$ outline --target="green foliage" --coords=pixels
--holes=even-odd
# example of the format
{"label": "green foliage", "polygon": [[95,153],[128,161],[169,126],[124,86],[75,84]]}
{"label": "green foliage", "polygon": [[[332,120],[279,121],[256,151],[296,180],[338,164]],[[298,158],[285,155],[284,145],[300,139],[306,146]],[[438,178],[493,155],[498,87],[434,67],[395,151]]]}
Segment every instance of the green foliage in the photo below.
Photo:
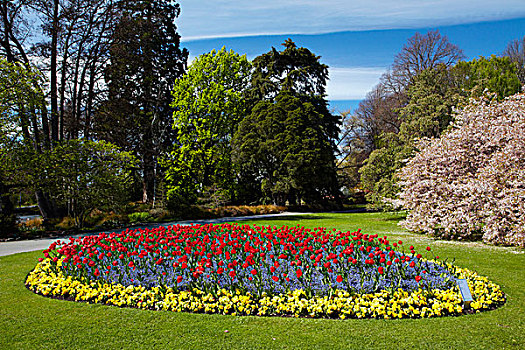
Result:
{"label": "green foliage", "polygon": [[280,91],[286,90],[294,95],[321,96],[325,96],[325,88],[328,77],[328,66],[324,64],[320,63],[320,57],[315,55],[309,50],[303,47],[297,48],[296,44],[289,38],[282,45],[285,49],[282,51],[278,51],[274,48],[269,52],[261,55],[254,59],[253,63],[254,69],[251,82],[250,96],[256,104],[260,99],[274,99],[278,95]]}
{"label": "green foliage", "polygon": [[413,83],[409,86],[407,92],[408,102],[399,112],[402,123],[398,134],[403,143],[411,146],[414,139],[429,137],[438,137],[448,126],[452,120],[453,108],[465,100],[458,93],[453,83],[450,71],[444,66],[440,66],[433,70],[425,70],[415,78]]}
{"label": "green foliage", "polygon": [[406,90],[407,102],[398,112],[401,121],[398,132],[383,133],[380,138],[380,147],[371,153],[365,164],[360,170],[363,187],[367,193],[366,197],[373,207],[386,209],[391,207],[390,200],[396,197],[399,190],[396,177],[396,173],[413,155],[416,150],[416,143],[417,139],[439,137],[454,119],[454,108],[464,106],[468,101],[468,97],[474,97],[487,93],[494,93],[500,100],[520,90],[520,85],[515,65],[508,57],[499,57],[493,56],[489,60],[483,57],[467,62],[461,61],[451,68],[441,65],[431,70],[425,70],[415,77]]}
{"label": "green foliage", "polygon": [[362,184],[365,189],[365,197],[371,208],[385,210],[393,208],[385,198],[395,198],[399,190],[395,177],[395,172],[403,165],[403,161],[406,156],[407,150],[399,143],[393,142],[387,146],[374,150],[366,161],[364,166],[360,170]]}
{"label": "green foliage", "polygon": [[35,171],[30,175],[35,187],[44,189],[54,195],[53,199],[61,206],[66,207],[68,213],[74,220],[77,227],[82,227],[86,216],[95,208],[105,209],[110,208],[117,208],[123,205],[130,176],[130,170],[135,164],[135,159],[129,152],[122,152],[112,144],[102,141],[97,142],[91,141],[71,140],[57,145],[53,150],[39,154],[34,155],[33,162]]}
{"label": "green foliage", "polygon": [[294,42],[289,39],[283,43],[284,51],[278,51],[274,48],[269,52],[257,57],[253,62],[254,69],[248,94],[251,105],[251,112],[241,123],[234,139],[234,154],[236,166],[239,172],[240,196],[244,202],[272,202],[283,206],[287,200],[291,206],[302,201],[319,202],[327,198],[338,197],[338,186],[335,168],[335,140],[339,132],[340,118],[329,113],[325,96],[325,88],[329,67],[319,62],[320,57],[315,55],[306,48],[297,48]]}
{"label": "green foliage", "polygon": [[250,115],[242,121],[234,140],[236,161],[246,179],[241,181],[245,183],[252,179],[261,179],[261,190],[263,196],[271,198],[275,203],[282,205],[287,199],[292,206],[301,200],[309,202],[320,202],[324,197],[337,195],[338,189],[334,165],[334,149],[329,137],[325,133],[324,123],[332,115],[323,115],[317,111],[313,104],[305,102],[285,91],[278,94],[274,102],[262,101],[257,104]]}
{"label": "green foliage", "polygon": [[137,213],[132,213],[128,215],[128,216],[130,223],[139,223],[151,221],[152,217],[149,212],[135,212]]}
{"label": "green foliage", "polygon": [[210,186],[227,191],[229,200],[233,199],[234,171],[231,164],[231,140],[237,129],[238,124],[246,112],[244,92],[249,80],[251,66],[246,57],[231,51],[227,51],[224,47],[220,50],[201,55],[194,61],[185,75],[176,81],[172,92],[173,100],[171,107],[175,110],[173,114],[173,128],[177,136],[177,140],[169,157],[166,161],[167,170],[166,175],[169,201],[179,201],[184,197],[191,203]]}
{"label": "green foliage", "polygon": [[105,76],[108,86],[108,98],[98,111],[94,129],[98,138],[108,141],[137,156],[140,161],[140,171],[143,191],[141,199],[145,202],[152,202],[155,195],[155,175],[161,173],[157,166],[157,160],[168,150],[174,139],[174,135],[171,129],[171,90],[175,81],[183,75],[187,63],[188,51],[180,48],[180,37],[176,30],[175,21],[180,12],[180,5],[173,1],[163,0],[143,0],[139,1],[118,1],[117,7],[121,15],[111,38],[110,55],[110,64],[106,67]]}
{"label": "green foliage", "polygon": [[470,91],[471,97],[479,97],[487,90],[490,92],[495,93],[500,101],[504,98],[521,91],[521,84],[518,75],[518,70],[516,64],[508,57],[498,57],[493,55],[489,58],[481,57],[468,62],[462,61],[457,64],[453,69],[454,73],[456,74],[458,87],[465,91]]}
{"label": "green foliage", "polygon": [[13,211],[13,205],[10,199],[12,189],[21,185],[23,180],[23,175],[20,171],[20,166],[17,153],[29,139],[30,128],[31,110],[35,110],[36,106],[42,97],[40,90],[35,87],[34,83],[40,82],[42,78],[36,71],[23,65],[9,63],[5,59],[0,59],[0,235],[5,235],[16,232],[16,216]]}
{"label": "green foliage", "polygon": [[42,82],[42,78],[38,71],[20,64],[16,64],[10,63],[3,59],[0,59],[0,127],[2,131],[0,134],[0,143],[4,144],[8,139],[12,141],[19,136],[27,136],[20,133],[30,132],[26,129],[30,126],[30,111],[36,107],[42,98],[42,92],[34,84]]}

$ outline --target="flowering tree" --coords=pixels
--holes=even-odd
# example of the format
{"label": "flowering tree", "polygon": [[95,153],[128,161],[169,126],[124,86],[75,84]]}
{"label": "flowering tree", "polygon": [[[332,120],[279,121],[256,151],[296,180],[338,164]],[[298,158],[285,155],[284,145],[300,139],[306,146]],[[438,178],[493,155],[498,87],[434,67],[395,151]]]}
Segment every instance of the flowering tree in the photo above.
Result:
{"label": "flowering tree", "polygon": [[512,96],[501,102],[482,100],[473,101],[462,111],[458,114],[452,127],[439,138],[422,140],[417,147],[421,150],[398,172],[403,188],[399,198],[410,212],[402,224],[408,229],[446,238],[467,239],[482,237],[485,242],[525,246],[525,94],[521,93]]}

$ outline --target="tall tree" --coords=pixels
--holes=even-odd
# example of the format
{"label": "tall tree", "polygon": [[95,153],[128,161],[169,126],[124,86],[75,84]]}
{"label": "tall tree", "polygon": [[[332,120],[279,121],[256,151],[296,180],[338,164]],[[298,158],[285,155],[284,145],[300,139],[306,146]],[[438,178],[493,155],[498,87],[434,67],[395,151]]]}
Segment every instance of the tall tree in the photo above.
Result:
{"label": "tall tree", "polygon": [[150,202],[154,201],[156,175],[158,171],[158,156],[167,150],[173,139],[171,128],[171,90],[176,79],[182,76],[186,66],[188,51],[180,48],[180,37],[176,31],[175,21],[180,12],[179,4],[172,1],[160,1],[144,0],[142,1],[125,1],[119,2],[120,19],[111,38],[110,57],[111,64],[106,69],[105,76],[109,91],[108,101],[98,110],[95,129],[98,137],[112,142],[128,151],[132,151],[139,158],[142,180],[142,202]]}
{"label": "tall tree", "polygon": [[100,96],[104,96],[104,90],[100,88],[103,69],[109,57],[108,52],[109,34],[114,27],[116,18],[115,1],[111,0],[89,0],[85,1],[71,0],[56,0],[50,1],[34,0],[28,3],[34,13],[41,20],[43,38],[36,44],[34,53],[45,58],[40,65],[42,69],[50,78],[48,96],[50,107],[49,115],[51,139],[56,143],[62,140],[79,138],[84,136],[89,137],[91,120],[94,107]]}
{"label": "tall tree", "polygon": [[414,144],[416,139],[427,137],[438,137],[447,127],[451,122],[453,109],[461,99],[452,80],[452,75],[445,65],[441,65],[433,69],[425,70],[415,77],[406,92],[407,104],[398,110],[400,126],[396,132],[389,132],[383,131],[378,139],[378,148],[373,151],[360,170],[362,184],[366,191],[366,199],[377,208],[386,208],[390,207],[386,198],[394,198],[399,190],[395,178],[396,171],[402,167],[406,159],[410,158],[415,148]]}
{"label": "tall tree", "polygon": [[[383,134],[396,134],[400,132],[404,117],[400,113],[410,99],[407,92],[421,73],[428,70],[433,70],[439,67],[450,67],[463,57],[463,53],[461,49],[448,41],[447,37],[442,35],[436,30],[424,34],[418,33],[409,38],[399,53],[394,57],[394,61],[388,72],[382,76],[380,82],[366,97],[360,104],[353,117],[348,119],[352,122],[342,127],[352,131],[343,133],[344,137],[343,142],[344,150],[339,167],[341,172],[350,165],[354,168],[354,174],[364,166],[364,162],[374,150],[384,147],[385,141]],[[394,152],[382,152],[380,156],[377,152],[367,164],[377,170],[382,169],[383,165],[394,164]],[[369,178],[375,186],[379,183],[376,175],[381,175],[382,171]],[[355,145],[360,145],[364,143],[365,147],[357,153]],[[365,185],[366,191],[373,192],[369,186]],[[374,161],[379,162],[377,167],[372,165]],[[389,142],[396,143],[389,137]]]}
{"label": "tall tree", "polygon": [[[239,182],[247,186],[246,194],[251,189],[259,189],[255,193],[271,198],[275,203],[283,204],[287,199],[291,205],[303,200],[310,203],[319,202],[328,197],[338,196],[338,186],[335,168],[335,140],[339,132],[339,117],[329,113],[325,96],[325,87],[328,76],[328,67],[320,62],[320,58],[305,48],[299,48],[289,38],[283,45],[284,51],[278,51],[274,48],[269,52],[258,57],[253,62],[254,68],[249,95],[254,106],[250,114],[241,123],[234,139],[234,151],[241,178]],[[249,201],[262,199],[246,197]]]}
{"label": "tall tree", "polygon": [[180,198],[185,196],[187,200],[209,188],[213,188],[217,191],[226,191],[229,201],[234,200],[234,173],[231,160],[231,142],[239,123],[246,114],[245,91],[249,82],[251,65],[246,58],[232,51],[227,51],[224,47],[220,50],[201,55],[193,62],[184,76],[176,81],[173,91],[173,127],[176,133],[177,139],[169,158],[167,176],[169,187],[168,196]]}
{"label": "tall tree", "polygon": [[326,82],[328,78],[328,67],[320,62],[320,57],[315,55],[306,48],[300,47],[299,49],[291,39],[287,39],[283,44],[284,50],[280,51],[274,48],[270,51],[255,58],[253,62],[254,70],[252,77],[252,83],[251,94],[257,102],[262,99],[274,99],[280,91],[285,90],[295,95],[314,96],[324,96],[326,91]]}
{"label": "tall tree", "polygon": [[404,87],[408,86],[415,77],[425,70],[431,70],[436,68],[440,65],[444,65],[450,67],[464,57],[463,51],[457,46],[448,41],[447,36],[442,36],[437,29],[423,34],[418,32],[408,39],[402,49],[395,57],[392,66],[392,77],[394,81]]}
{"label": "tall tree", "polygon": [[[35,155],[50,149],[64,140],[88,135],[90,130],[80,128],[81,120],[89,120],[96,101],[104,93],[100,87],[101,68],[107,59],[104,47],[113,18],[113,0],[90,0],[86,1],[60,0],[47,1],[39,0],[21,1],[2,1],[0,5],[1,16],[0,21],[1,25],[0,40],[2,53],[8,62],[22,64],[29,70],[33,70],[32,62],[36,62],[42,76],[49,76],[49,81],[45,83],[40,79],[34,79],[30,82],[33,88],[41,92],[39,104],[19,106],[17,117],[24,122],[21,129],[29,131],[22,134],[27,144],[32,144]],[[46,218],[59,215],[59,210],[53,203],[53,194],[44,192],[37,188],[36,195],[42,215]]]}
{"label": "tall tree", "polygon": [[462,50],[450,42],[436,30],[424,34],[418,33],[408,39],[400,52],[395,56],[394,61],[389,71],[382,76],[380,82],[366,97],[344,127],[343,152],[339,165],[340,172],[345,172],[345,167],[354,167],[352,184],[355,184],[358,170],[369,199],[376,198],[376,193],[379,187],[384,192],[395,194],[395,190],[389,185],[391,181],[383,181],[385,176],[390,177],[392,168],[397,168],[403,159],[403,155],[396,156],[404,147],[404,143],[397,135],[407,126],[403,124],[407,116],[401,113],[413,97],[409,91],[422,72],[435,70],[439,67],[450,67],[463,57]]}

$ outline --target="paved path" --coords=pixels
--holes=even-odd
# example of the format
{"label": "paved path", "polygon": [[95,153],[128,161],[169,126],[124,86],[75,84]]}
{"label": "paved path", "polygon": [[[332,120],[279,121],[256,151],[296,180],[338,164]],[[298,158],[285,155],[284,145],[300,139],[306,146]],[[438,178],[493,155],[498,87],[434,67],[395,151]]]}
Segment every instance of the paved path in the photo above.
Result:
{"label": "paved path", "polygon": [[[71,237],[81,237],[87,235],[97,235],[99,231],[75,235],[53,238],[47,238],[30,240],[16,241],[0,242],[0,256],[4,256],[19,253],[47,249],[51,243],[59,239],[62,240],[67,240]],[[313,214],[311,213],[284,212],[277,214],[269,214],[238,217],[231,217],[205,220],[181,221],[162,223],[153,223],[146,225],[131,227],[134,229],[143,228],[141,229],[181,224],[182,225],[186,225],[194,223],[204,224],[207,223],[218,223],[249,220],[256,219],[282,217],[304,215]],[[124,228],[120,228],[120,229],[101,231],[100,232],[109,232],[126,230]]]}

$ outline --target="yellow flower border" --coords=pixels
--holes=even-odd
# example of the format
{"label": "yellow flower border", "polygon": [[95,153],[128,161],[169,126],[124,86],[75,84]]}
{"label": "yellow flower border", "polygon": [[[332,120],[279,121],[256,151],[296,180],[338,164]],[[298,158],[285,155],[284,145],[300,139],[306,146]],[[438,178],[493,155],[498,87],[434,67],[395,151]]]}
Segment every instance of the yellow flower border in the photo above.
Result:
{"label": "yellow flower border", "polygon": [[[458,287],[446,290],[420,290],[407,292],[400,289],[392,292],[384,291],[368,294],[352,295],[345,291],[337,290],[330,296],[316,296],[309,299],[301,289],[286,294],[256,298],[249,293],[243,294],[239,291],[233,293],[227,290],[220,290],[216,296],[197,289],[189,291],[176,291],[171,288],[154,287],[149,289],[141,286],[124,286],[120,284],[111,284],[96,282],[84,283],[58,272],[54,272],[49,259],[44,259],[28,275],[25,283],[29,290],[44,296],[57,297],[91,303],[98,303],[123,307],[133,307],[142,309],[167,310],[179,312],[212,313],[230,315],[287,316],[301,317],[356,318],[376,318],[381,319],[404,318],[420,318],[461,315],[469,310],[464,310],[462,299]],[[499,286],[469,270],[448,265],[458,278],[466,278],[474,300],[470,305],[470,311],[478,312],[495,308],[505,303],[505,295]]]}

